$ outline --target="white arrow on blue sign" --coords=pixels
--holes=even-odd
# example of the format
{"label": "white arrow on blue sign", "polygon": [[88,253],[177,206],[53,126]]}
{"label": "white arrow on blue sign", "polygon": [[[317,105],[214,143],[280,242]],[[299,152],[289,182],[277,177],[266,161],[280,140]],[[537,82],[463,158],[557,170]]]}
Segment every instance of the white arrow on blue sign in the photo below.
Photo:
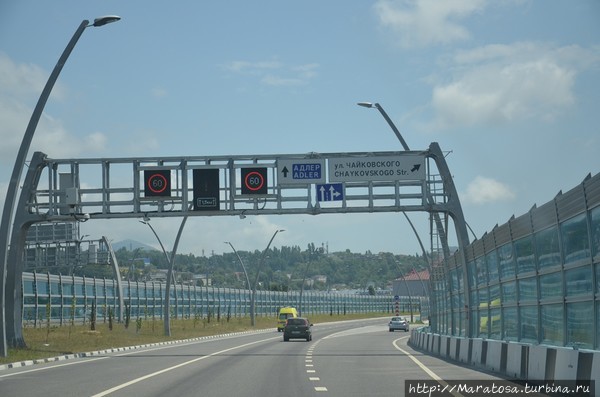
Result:
{"label": "white arrow on blue sign", "polygon": [[317,196],[317,201],[342,201],[344,197],[343,194],[343,187],[341,183],[335,183],[331,184],[316,184]]}
{"label": "white arrow on blue sign", "polygon": [[278,179],[278,183],[282,185],[287,184],[304,184],[321,183],[325,182],[325,178],[326,172],[324,159],[277,159]]}

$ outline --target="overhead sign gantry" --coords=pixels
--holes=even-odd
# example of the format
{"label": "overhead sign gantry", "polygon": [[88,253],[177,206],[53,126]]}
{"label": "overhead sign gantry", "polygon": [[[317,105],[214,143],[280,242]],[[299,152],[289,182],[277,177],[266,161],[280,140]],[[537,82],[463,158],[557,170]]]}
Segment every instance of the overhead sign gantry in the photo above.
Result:
{"label": "overhead sign gantry", "polygon": [[71,218],[99,219],[150,216],[203,216],[269,214],[311,214],[349,212],[374,212],[422,210],[426,202],[427,164],[427,151],[390,152],[318,153],[236,156],[100,159],[52,159],[41,156],[39,170],[48,176],[39,178],[40,184],[33,188],[31,199],[27,204],[32,213],[43,214],[43,221],[63,220]]}
{"label": "overhead sign gantry", "polygon": [[92,219],[244,215],[398,212],[418,212],[443,213],[453,217],[460,247],[468,245],[468,237],[460,203],[450,173],[439,145],[433,142],[427,150],[374,152],[287,154],[273,155],[180,157],[153,158],[149,157],[127,158],[53,159],[38,151],[34,154],[25,177],[12,226],[8,259],[1,267],[8,293],[0,298],[6,311],[6,322],[0,317],[0,338],[11,341],[11,346],[23,345],[21,325],[22,319],[20,298],[22,259],[25,236],[30,225],[42,222],[86,221]]}

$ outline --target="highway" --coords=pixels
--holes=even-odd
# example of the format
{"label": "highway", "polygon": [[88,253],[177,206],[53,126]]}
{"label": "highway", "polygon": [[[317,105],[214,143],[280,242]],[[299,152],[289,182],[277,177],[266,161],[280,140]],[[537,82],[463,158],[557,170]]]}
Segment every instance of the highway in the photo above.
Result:
{"label": "highway", "polygon": [[282,334],[273,329],[179,342],[67,360],[0,370],[0,396],[132,396],[216,396],[263,396],[267,397],[288,396],[405,396],[405,380],[420,380],[443,379],[499,380],[494,376],[466,368],[459,367],[431,356],[421,354],[407,346],[408,332],[388,332],[386,318],[345,322],[314,324],[312,341],[294,340],[283,342]]}

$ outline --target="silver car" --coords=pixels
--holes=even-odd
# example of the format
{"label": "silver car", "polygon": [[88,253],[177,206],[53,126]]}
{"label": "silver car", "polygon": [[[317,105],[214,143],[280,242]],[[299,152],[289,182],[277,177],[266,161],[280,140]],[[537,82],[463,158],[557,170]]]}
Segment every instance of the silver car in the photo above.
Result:
{"label": "silver car", "polygon": [[392,317],[388,325],[389,327],[389,332],[392,332],[396,330],[403,330],[406,332],[410,331],[409,330],[409,321],[402,317]]}

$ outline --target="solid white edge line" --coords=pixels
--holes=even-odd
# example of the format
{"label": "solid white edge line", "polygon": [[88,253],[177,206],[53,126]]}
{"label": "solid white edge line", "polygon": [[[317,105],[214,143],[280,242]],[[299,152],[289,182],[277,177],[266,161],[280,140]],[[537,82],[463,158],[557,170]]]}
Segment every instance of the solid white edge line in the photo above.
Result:
{"label": "solid white edge line", "polygon": [[[446,388],[451,386],[446,382],[434,372],[421,362],[409,352],[401,348],[397,343],[399,341],[408,338],[407,336],[397,339],[392,342],[395,348],[406,355],[425,372],[434,380],[436,381]],[[454,392],[455,391],[450,391],[451,394],[456,397],[464,397],[462,394]]]}

